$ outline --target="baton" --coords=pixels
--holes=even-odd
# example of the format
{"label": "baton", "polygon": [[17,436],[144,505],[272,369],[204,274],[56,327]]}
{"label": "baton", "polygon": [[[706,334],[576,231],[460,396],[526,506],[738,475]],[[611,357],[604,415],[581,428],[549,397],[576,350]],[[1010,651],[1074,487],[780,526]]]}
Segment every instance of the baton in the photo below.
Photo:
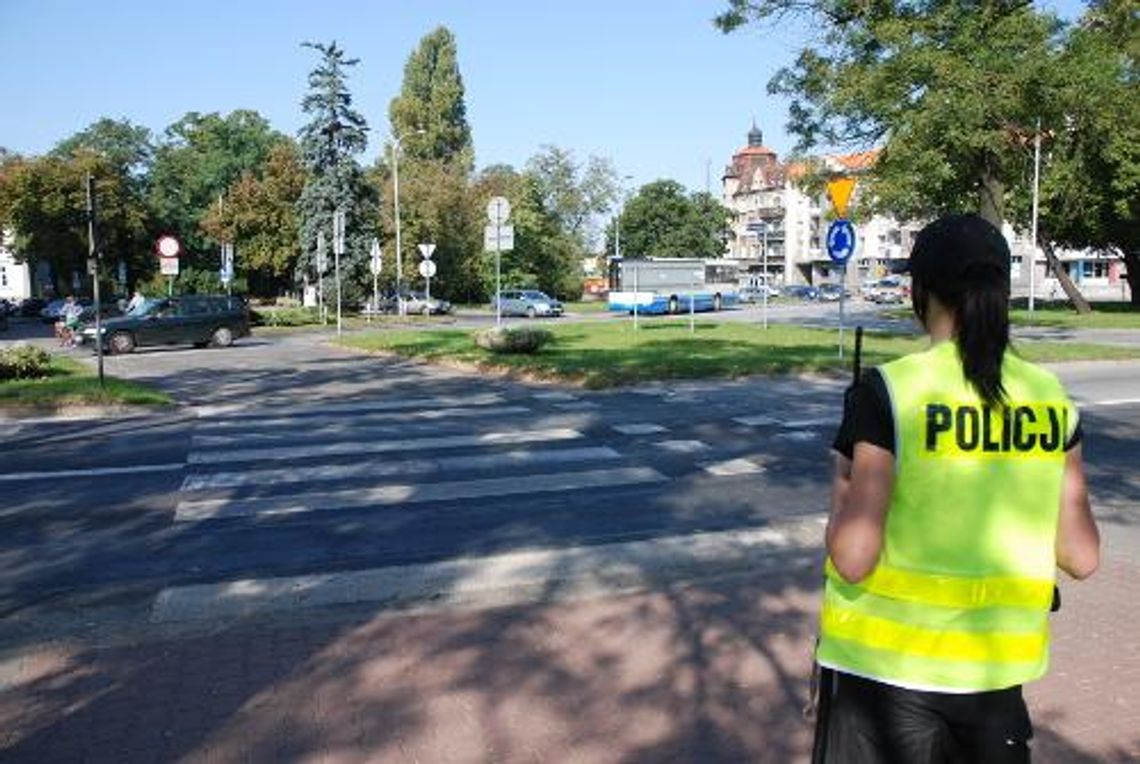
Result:
{"label": "baton", "polygon": [[[827,749],[831,702],[836,688],[836,677],[833,669],[821,666],[817,661],[813,667],[813,679],[811,692],[814,696],[815,704],[816,727],[813,742],[811,760],[812,764],[825,764],[827,757]],[[861,376],[861,363],[863,332],[863,326],[856,326],[853,360],[853,384],[858,384]]]}

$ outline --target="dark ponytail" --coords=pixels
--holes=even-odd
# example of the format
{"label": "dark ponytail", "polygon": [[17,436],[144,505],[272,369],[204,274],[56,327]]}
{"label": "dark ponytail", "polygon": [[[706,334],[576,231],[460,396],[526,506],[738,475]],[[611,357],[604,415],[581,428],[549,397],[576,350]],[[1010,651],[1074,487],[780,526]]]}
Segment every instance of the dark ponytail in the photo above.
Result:
{"label": "dark ponytail", "polygon": [[957,295],[948,296],[956,316],[957,332],[956,341],[966,379],[986,403],[995,406],[1005,403],[1006,393],[1002,380],[1002,364],[1010,339],[1008,311],[1009,291],[1008,280],[994,277],[985,266],[974,265],[968,269],[966,275],[966,288]]}
{"label": "dark ponytail", "polygon": [[954,314],[955,339],[965,378],[983,400],[992,406],[1003,405],[1007,397],[1002,378],[1002,365],[1010,339],[1008,309],[1010,294],[1010,250],[1002,233],[994,226],[977,215],[946,215],[926,225],[916,237],[908,265],[912,277],[914,306],[917,317],[926,326],[931,295]]}

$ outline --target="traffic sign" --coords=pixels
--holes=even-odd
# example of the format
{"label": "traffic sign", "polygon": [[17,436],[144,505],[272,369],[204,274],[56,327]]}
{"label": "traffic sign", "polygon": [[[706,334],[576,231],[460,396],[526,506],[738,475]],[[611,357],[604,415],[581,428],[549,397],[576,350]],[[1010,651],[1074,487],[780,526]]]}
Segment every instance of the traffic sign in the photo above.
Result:
{"label": "traffic sign", "polygon": [[179,273],[179,259],[176,257],[160,257],[160,274],[168,276],[177,276]]}
{"label": "traffic sign", "polygon": [[323,274],[327,268],[326,242],[323,231],[318,231],[317,239],[315,263],[318,274]]}
{"label": "traffic sign", "polygon": [[373,276],[378,276],[382,269],[382,253],[378,241],[374,238],[372,241],[370,256],[370,271]]}
{"label": "traffic sign", "polygon": [[428,260],[424,260],[419,263],[418,269],[421,275],[426,278],[430,278],[434,276],[437,270],[437,265],[432,261]]}
{"label": "traffic sign", "polygon": [[333,220],[333,244],[334,254],[342,256],[345,252],[345,214],[343,210],[338,210],[334,213]]}
{"label": "traffic sign", "polygon": [[856,245],[856,235],[854,227],[847,219],[837,219],[831,223],[828,229],[826,240],[828,256],[838,264],[844,264],[854,253]]}
{"label": "traffic sign", "polygon": [[162,258],[177,258],[181,252],[181,245],[178,239],[170,235],[163,235],[156,242],[156,252]]}
{"label": "traffic sign", "polygon": [[422,243],[417,245],[422,257],[425,259],[430,259],[437,246],[433,243]]}
{"label": "traffic sign", "polygon": [[827,194],[839,218],[842,219],[846,217],[847,207],[849,201],[856,183],[856,179],[849,177],[840,177],[829,181],[827,185]]}
{"label": "traffic sign", "polygon": [[485,227],[484,240],[484,251],[508,251],[513,250],[513,226],[507,225],[489,225]]}
{"label": "traffic sign", "polygon": [[508,218],[511,210],[510,204],[506,198],[501,196],[495,196],[489,202],[487,208],[488,219],[494,225],[503,225]]}
{"label": "traffic sign", "polygon": [[749,232],[756,233],[762,233],[768,228],[768,224],[765,222],[752,222],[747,224],[746,228]]}

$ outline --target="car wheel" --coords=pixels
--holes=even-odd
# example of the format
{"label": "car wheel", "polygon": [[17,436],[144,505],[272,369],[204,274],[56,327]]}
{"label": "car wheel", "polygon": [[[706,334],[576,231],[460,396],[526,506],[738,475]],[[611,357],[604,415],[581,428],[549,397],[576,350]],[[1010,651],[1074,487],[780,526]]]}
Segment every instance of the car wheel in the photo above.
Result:
{"label": "car wheel", "polygon": [[526,310],[526,316],[531,319],[535,318],[537,314],[536,310],[533,306],[529,306]]}
{"label": "car wheel", "polygon": [[421,314],[426,317],[431,315],[431,310],[430,306],[424,306],[421,310]]}
{"label": "car wheel", "polygon": [[718,293],[714,295],[713,306],[714,311],[720,311],[722,308],[722,296]]}
{"label": "car wheel", "polygon": [[211,339],[211,344],[217,347],[228,347],[232,345],[234,340],[232,331],[227,327],[222,326],[216,329],[213,333]]}
{"label": "car wheel", "polygon": [[134,338],[129,332],[116,332],[110,337],[109,344],[112,354],[126,354],[130,353],[135,349],[136,345]]}

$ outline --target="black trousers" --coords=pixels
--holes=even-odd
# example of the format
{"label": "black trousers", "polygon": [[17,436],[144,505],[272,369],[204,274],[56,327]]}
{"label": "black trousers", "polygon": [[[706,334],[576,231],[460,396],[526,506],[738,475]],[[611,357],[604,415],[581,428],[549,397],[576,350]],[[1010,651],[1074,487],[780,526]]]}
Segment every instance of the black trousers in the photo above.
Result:
{"label": "black trousers", "polygon": [[1028,764],[1030,760],[1029,740],[1032,736],[1032,729],[1020,686],[1002,690],[965,694],[938,693],[904,689],[836,671],[827,728],[816,733],[826,735],[827,745],[825,761],[829,764]]}

